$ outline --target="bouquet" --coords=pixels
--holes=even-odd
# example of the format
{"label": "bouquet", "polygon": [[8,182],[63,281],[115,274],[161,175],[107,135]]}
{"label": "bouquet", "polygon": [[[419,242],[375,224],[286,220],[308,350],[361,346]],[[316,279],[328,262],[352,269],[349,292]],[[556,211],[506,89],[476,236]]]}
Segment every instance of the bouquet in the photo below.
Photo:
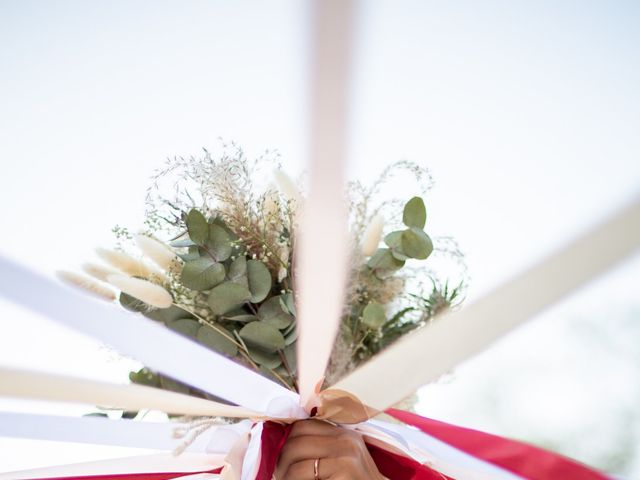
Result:
{"label": "bouquet", "polygon": [[[122,306],[154,320],[266,376],[292,390],[296,390],[296,265],[295,250],[299,215],[304,207],[303,190],[282,171],[278,155],[270,151],[250,161],[239,146],[226,144],[216,157],[206,150],[201,157],[169,159],[164,168],[156,172],[147,194],[145,228],[134,235],[125,227],[114,227],[118,242],[116,250],[97,249],[104,264],[89,263],[82,266],[88,277],[69,272],[60,273],[63,278],[113,301],[116,296]],[[433,184],[429,172],[415,163],[404,161],[389,165],[370,187],[358,182],[350,183],[344,197],[349,206],[350,250],[349,278],[341,324],[325,380],[330,385],[401,337],[431,321],[439,313],[460,303],[463,281],[452,288],[428,266],[434,250],[461,262],[462,256],[452,238],[433,238],[426,232],[427,212],[423,197],[377,199],[383,186],[398,175],[408,174],[422,196]],[[146,368],[129,373],[132,382],[199,396],[212,396]],[[272,177],[262,187],[254,179]]]}

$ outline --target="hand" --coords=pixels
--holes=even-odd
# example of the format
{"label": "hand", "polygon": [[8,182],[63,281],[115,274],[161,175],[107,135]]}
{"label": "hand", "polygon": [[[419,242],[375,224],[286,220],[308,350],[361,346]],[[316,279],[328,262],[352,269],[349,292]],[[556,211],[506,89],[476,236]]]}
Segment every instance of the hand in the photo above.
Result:
{"label": "hand", "polygon": [[322,480],[386,480],[379,472],[365,445],[363,438],[357,432],[334,426],[328,423],[316,420],[305,420],[294,423],[287,441],[281,453],[277,466],[275,476],[275,480],[314,480],[314,462],[319,459],[318,477]]}

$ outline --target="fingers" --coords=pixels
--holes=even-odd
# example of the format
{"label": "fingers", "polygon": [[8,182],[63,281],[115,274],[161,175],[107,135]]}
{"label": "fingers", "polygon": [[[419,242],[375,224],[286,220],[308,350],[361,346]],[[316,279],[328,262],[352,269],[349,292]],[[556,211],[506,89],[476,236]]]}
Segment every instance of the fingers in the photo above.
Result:
{"label": "fingers", "polygon": [[[286,471],[279,474],[276,471],[276,478],[279,480],[315,480],[315,471],[314,469],[315,459],[310,459],[308,460],[304,460],[291,464]],[[340,463],[337,459],[331,458],[320,458],[318,465],[318,479],[325,480],[329,479],[339,472],[340,468]]]}
{"label": "fingers", "polygon": [[306,435],[329,436],[338,434],[343,430],[338,427],[323,421],[315,420],[305,420],[296,422],[293,426],[289,438]]}
{"label": "fingers", "polygon": [[[302,421],[295,424],[284,447],[281,452],[276,471],[276,478],[287,480],[313,478],[314,465],[315,459],[319,458],[322,470],[320,478],[324,480],[354,469],[363,468],[363,456],[368,454],[362,438],[359,434],[332,425],[325,422],[312,420],[310,421]],[[347,478],[370,478],[353,475]],[[339,469],[337,465],[342,465]]]}
{"label": "fingers", "polygon": [[320,458],[335,457],[335,453],[334,438],[327,436],[317,436],[305,435],[292,438],[290,436],[285,446],[282,450],[279,460],[278,465],[287,466],[305,460]]}

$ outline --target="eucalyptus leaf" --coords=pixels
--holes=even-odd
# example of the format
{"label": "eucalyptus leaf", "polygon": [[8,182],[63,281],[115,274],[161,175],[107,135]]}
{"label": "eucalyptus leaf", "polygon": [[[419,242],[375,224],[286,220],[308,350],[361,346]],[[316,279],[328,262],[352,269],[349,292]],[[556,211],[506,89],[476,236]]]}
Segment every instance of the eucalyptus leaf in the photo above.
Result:
{"label": "eucalyptus leaf", "polygon": [[187,215],[186,222],[188,233],[190,238],[195,244],[204,245],[207,241],[209,237],[209,225],[206,219],[202,213],[196,209],[191,209]]}
{"label": "eucalyptus leaf", "polygon": [[384,239],[385,243],[389,246],[392,254],[395,259],[402,261],[406,260],[409,258],[402,249],[402,235],[403,231],[395,231],[388,234]]}
{"label": "eucalyptus leaf", "polygon": [[152,319],[158,321],[168,324],[170,322],[180,319],[188,318],[189,314],[184,310],[174,305],[170,307],[165,309],[154,309],[143,313],[144,316]]}
{"label": "eucalyptus leaf", "polygon": [[280,296],[274,296],[263,303],[258,310],[258,316],[260,320],[281,330],[290,326],[294,319],[290,314],[283,309],[283,307]]}
{"label": "eucalyptus leaf", "polygon": [[282,364],[282,358],[277,354],[267,353],[258,349],[254,349],[250,348],[248,353],[250,358],[256,363],[262,367],[269,369],[274,369],[278,367]]}
{"label": "eucalyptus leaf", "polygon": [[216,262],[212,259],[207,257],[203,257],[185,263],[182,270],[180,281],[184,286],[190,289],[199,291],[208,290],[221,283],[225,279],[226,273],[224,265]]}
{"label": "eucalyptus leaf", "polygon": [[158,376],[153,373],[149,370],[145,368],[143,368],[137,371],[129,373],[129,378],[131,382],[136,384],[148,386],[155,387],[159,386],[159,380]]}
{"label": "eucalyptus leaf", "polygon": [[297,350],[295,345],[288,345],[284,350],[284,354],[289,368],[292,374],[296,376],[297,370]]}
{"label": "eucalyptus leaf", "polygon": [[244,341],[249,345],[257,348],[269,353],[273,353],[284,348],[285,346],[285,340],[281,332],[275,327],[261,321],[248,323],[240,330],[239,334]]}
{"label": "eucalyptus leaf", "polygon": [[247,275],[249,285],[249,289],[251,293],[251,303],[258,303],[264,300],[270,292],[272,285],[272,280],[270,272],[264,263],[258,260],[249,260],[246,265]]}
{"label": "eucalyptus leaf", "polygon": [[401,245],[401,242],[402,230],[397,230],[399,231],[394,231],[388,234],[384,237],[384,241],[387,246],[391,248],[397,247]]}
{"label": "eucalyptus leaf", "polygon": [[228,271],[228,276],[230,280],[235,282],[240,278],[246,276],[247,272],[247,261],[244,256],[240,256],[233,260],[230,265]]}
{"label": "eucalyptus leaf", "polygon": [[231,240],[226,230],[222,227],[216,224],[210,224],[208,227],[208,236],[207,247],[216,260],[220,262],[227,260],[231,256],[232,248]]}
{"label": "eucalyptus leaf", "polygon": [[371,329],[376,330],[380,328],[386,321],[386,316],[383,306],[375,302],[371,302],[363,309],[362,320],[363,324],[364,324]]}
{"label": "eucalyptus leaf", "polygon": [[258,319],[259,318],[254,315],[248,314],[241,314],[243,315],[225,316],[224,318],[225,320],[237,322],[245,323],[253,321],[257,321]]}
{"label": "eucalyptus leaf", "polygon": [[131,311],[141,313],[145,312],[152,308],[148,305],[140,300],[126,293],[121,292],[119,296],[119,302],[124,309]]}
{"label": "eucalyptus leaf", "polygon": [[251,293],[245,286],[231,282],[225,282],[212,289],[208,298],[208,303],[213,313],[217,315],[222,315],[247,302],[251,297]]}
{"label": "eucalyptus leaf", "polygon": [[[237,354],[237,345],[219,332],[207,325],[201,325],[196,336],[197,341],[209,347],[213,350],[232,357]],[[228,336],[231,336],[230,332]]]}
{"label": "eucalyptus leaf", "polygon": [[421,197],[414,197],[405,204],[403,215],[403,223],[408,227],[413,227],[423,229],[426,222],[426,210],[424,202]]}
{"label": "eucalyptus leaf", "polygon": [[287,328],[283,330],[283,335],[287,336],[291,332],[296,328],[296,323],[294,320]]}
{"label": "eucalyptus leaf", "polygon": [[296,342],[298,336],[297,329],[295,328],[285,335],[285,345],[289,346]]}
{"label": "eucalyptus leaf", "polygon": [[160,376],[160,385],[163,389],[179,393],[189,394],[189,387],[186,385],[178,382],[168,377]]}
{"label": "eucalyptus leaf", "polygon": [[177,256],[183,260],[185,262],[191,261],[200,258],[200,254],[197,250],[195,251],[190,251],[187,253],[178,253]]}
{"label": "eucalyptus leaf", "polygon": [[427,234],[422,230],[418,228],[413,227],[404,231],[402,235],[402,246],[403,250],[409,257],[417,259],[425,259],[433,252],[433,245],[431,240]]}
{"label": "eucalyptus leaf", "polygon": [[286,293],[281,295],[280,296],[280,301],[283,308],[287,312],[295,317],[296,313],[294,297],[292,293]]}
{"label": "eucalyptus leaf", "polygon": [[171,246],[175,248],[182,248],[191,247],[197,245],[194,241],[189,238],[183,238],[181,239],[175,240],[171,242],[170,243]]}
{"label": "eucalyptus leaf", "polygon": [[395,258],[390,249],[386,248],[381,248],[368,261],[367,265],[375,271],[376,275],[380,278],[386,278],[404,266],[405,261]]}
{"label": "eucalyptus leaf", "polygon": [[185,319],[180,319],[169,322],[167,326],[171,329],[186,336],[192,337],[196,337],[198,331],[201,325],[196,320],[189,318],[183,318]]}

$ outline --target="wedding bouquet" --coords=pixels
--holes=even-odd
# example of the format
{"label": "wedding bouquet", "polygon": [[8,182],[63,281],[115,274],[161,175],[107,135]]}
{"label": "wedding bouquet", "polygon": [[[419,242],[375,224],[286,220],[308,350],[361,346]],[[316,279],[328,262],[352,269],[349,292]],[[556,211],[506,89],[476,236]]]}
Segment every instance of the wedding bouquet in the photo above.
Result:
{"label": "wedding bouquet", "polygon": [[[133,236],[127,228],[117,227],[118,249],[96,251],[105,264],[87,263],[82,268],[91,278],[64,271],[60,276],[110,300],[115,298],[114,287],[122,307],[139,313],[258,372],[292,390],[296,390],[296,243],[300,213],[304,208],[303,190],[282,171],[278,156],[270,151],[252,162],[236,144],[230,144],[217,157],[205,150],[203,157],[169,159],[164,169],[156,172],[147,194],[145,229]],[[408,173],[420,195],[427,192],[432,182],[428,171],[414,163],[404,161],[391,164],[370,187],[358,182],[350,183],[344,195],[349,208],[350,230],[348,290],[345,295],[341,325],[324,383],[331,385],[405,334],[431,321],[437,314],[459,304],[463,283],[450,288],[427,263],[435,249],[433,240],[425,231],[427,211],[422,197],[378,199],[382,187],[393,177]],[[132,382],[204,397],[211,396],[145,367],[129,374]],[[436,237],[436,250],[460,261],[462,257],[454,241]],[[256,179],[272,177],[260,187]]]}

